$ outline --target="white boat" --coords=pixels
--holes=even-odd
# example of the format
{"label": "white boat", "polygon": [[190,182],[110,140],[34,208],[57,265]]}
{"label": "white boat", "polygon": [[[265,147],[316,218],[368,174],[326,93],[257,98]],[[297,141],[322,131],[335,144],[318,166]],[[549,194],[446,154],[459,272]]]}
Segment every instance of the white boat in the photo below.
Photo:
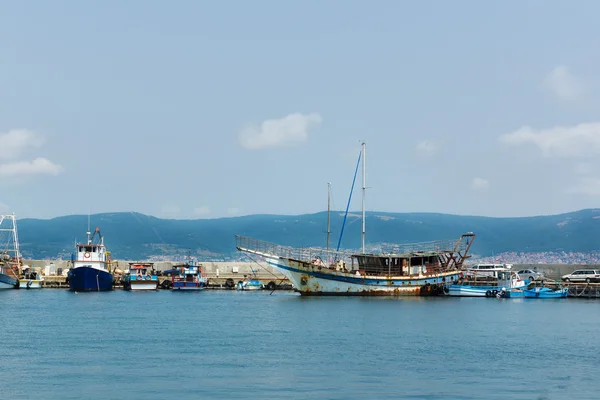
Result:
{"label": "white boat", "polygon": [[362,242],[362,254],[329,250],[329,222],[328,229],[327,248],[292,248],[236,235],[236,246],[238,250],[263,257],[267,263],[277,268],[292,282],[296,291],[303,295],[360,295],[371,296],[380,295],[387,296],[410,295],[441,295],[449,283],[457,281],[462,272],[460,269],[470,248],[475,235],[471,232],[464,234],[457,240],[439,241],[402,245],[378,254],[366,254],[365,249],[365,206],[364,201],[365,187],[365,144],[363,143],[359,160],[363,160]]}
{"label": "white boat", "polygon": [[19,269],[22,263],[19,245],[16,221],[16,217],[14,214],[6,215],[0,215],[0,243],[4,246],[0,248],[0,289],[14,289],[19,287],[19,281],[18,277],[20,273]]}
{"label": "white boat", "polygon": [[22,273],[19,279],[19,288],[24,289],[41,289],[44,281],[44,278],[41,273],[37,271],[29,266],[22,266]]}
{"label": "white boat", "polygon": [[153,273],[153,263],[129,263],[129,270],[123,279],[123,286],[125,290],[158,290],[158,276]]}

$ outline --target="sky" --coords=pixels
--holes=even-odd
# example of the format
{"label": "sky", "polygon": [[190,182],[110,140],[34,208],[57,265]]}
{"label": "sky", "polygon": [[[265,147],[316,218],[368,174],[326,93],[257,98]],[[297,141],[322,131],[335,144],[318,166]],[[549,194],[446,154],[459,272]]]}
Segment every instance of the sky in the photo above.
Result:
{"label": "sky", "polygon": [[[0,2],[0,212],[41,219],[73,214],[132,211],[164,218],[189,219],[227,217],[254,214],[303,214],[327,210],[327,182],[331,183],[332,208],[345,210],[361,143],[366,142],[366,209],[370,211],[445,213],[505,217],[556,214],[600,205],[600,55],[598,48],[600,3],[594,1],[510,0],[499,2],[468,1],[236,0],[210,1],[192,0],[62,1],[4,0]],[[350,209],[360,210],[360,192],[355,191]]]}

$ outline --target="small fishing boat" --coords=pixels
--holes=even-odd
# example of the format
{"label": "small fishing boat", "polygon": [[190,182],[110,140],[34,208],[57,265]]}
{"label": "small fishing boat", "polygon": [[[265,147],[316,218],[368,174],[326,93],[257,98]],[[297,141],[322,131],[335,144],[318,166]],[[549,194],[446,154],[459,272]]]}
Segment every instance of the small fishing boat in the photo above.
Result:
{"label": "small fishing boat", "polygon": [[260,290],[265,288],[265,285],[260,281],[256,279],[251,279],[249,280],[239,281],[236,286],[237,291],[238,290]]}
{"label": "small fishing boat", "polygon": [[520,288],[515,288],[508,290],[504,289],[498,293],[497,297],[502,298],[533,298],[546,299],[567,298],[569,290],[558,284],[546,286],[542,282],[541,286],[530,284],[528,286]]}
{"label": "small fishing boat", "polygon": [[23,266],[21,270],[22,270],[22,274],[20,274],[19,283],[19,288],[24,289],[41,289],[44,278],[41,273],[32,268],[28,266]]}
{"label": "small fishing boat", "polygon": [[17,230],[16,217],[13,213],[9,215],[0,215],[0,242],[3,246],[0,250],[0,289],[15,289],[19,287],[19,268],[21,265],[21,257],[19,249],[19,244]]}
{"label": "small fishing boat", "polygon": [[201,265],[193,265],[193,263],[184,264],[173,266],[171,271],[172,277],[172,290],[177,291],[197,291],[206,289],[207,285],[207,275],[203,271]]}
{"label": "small fishing boat", "polygon": [[158,290],[158,276],[153,273],[153,269],[154,263],[129,263],[129,271],[122,279],[124,290]]}
{"label": "small fishing boat", "polygon": [[113,275],[110,270],[111,266],[110,254],[104,245],[104,239],[97,227],[90,238],[90,231],[87,232],[88,239],[86,244],[75,244],[75,253],[71,256],[72,267],[69,271],[67,277],[70,290],[75,291],[108,291],[113,289]]}

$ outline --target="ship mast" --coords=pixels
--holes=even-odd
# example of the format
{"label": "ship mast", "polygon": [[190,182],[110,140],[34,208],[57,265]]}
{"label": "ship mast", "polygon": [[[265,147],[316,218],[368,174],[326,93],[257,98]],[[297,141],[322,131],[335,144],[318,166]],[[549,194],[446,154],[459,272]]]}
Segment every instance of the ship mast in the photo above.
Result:
{"label": "ship mast", "polygon": [[327,212],[327,232],[326,249],[329,250],[330,236],[331,231],[330,226],[330,200],[331,184],[332,183],[328,182],[328,193]]}
{"label": "ship mast", "polygon": [[365,203],[366,181],[366,168],[365,164],[366,160],[365,161],[366,153],[366,143],[363,142],[362,145],[362,253],[365,254],[365,237],[366,233],[365,226]]}

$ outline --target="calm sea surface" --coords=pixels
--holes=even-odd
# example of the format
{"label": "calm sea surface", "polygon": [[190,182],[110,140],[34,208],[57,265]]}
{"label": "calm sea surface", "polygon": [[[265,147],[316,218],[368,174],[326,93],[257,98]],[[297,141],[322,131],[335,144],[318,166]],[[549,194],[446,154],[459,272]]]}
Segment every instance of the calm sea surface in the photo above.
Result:
{"label": "calm sea surface", "polygon": [[305,399],[309,398],[330,399],[600,399],[600,301],[568,299],[556,300],[436,298],[302,298],[292,292],[265,292],[206,291],[202,293],[174,293],[167,291],[136,293],[121,291],[77,294],[65,290],[47,289],[34,291],[12,290],[0,291],[4,311],[0,315],[3,339],[0,343],[1,399]]}

